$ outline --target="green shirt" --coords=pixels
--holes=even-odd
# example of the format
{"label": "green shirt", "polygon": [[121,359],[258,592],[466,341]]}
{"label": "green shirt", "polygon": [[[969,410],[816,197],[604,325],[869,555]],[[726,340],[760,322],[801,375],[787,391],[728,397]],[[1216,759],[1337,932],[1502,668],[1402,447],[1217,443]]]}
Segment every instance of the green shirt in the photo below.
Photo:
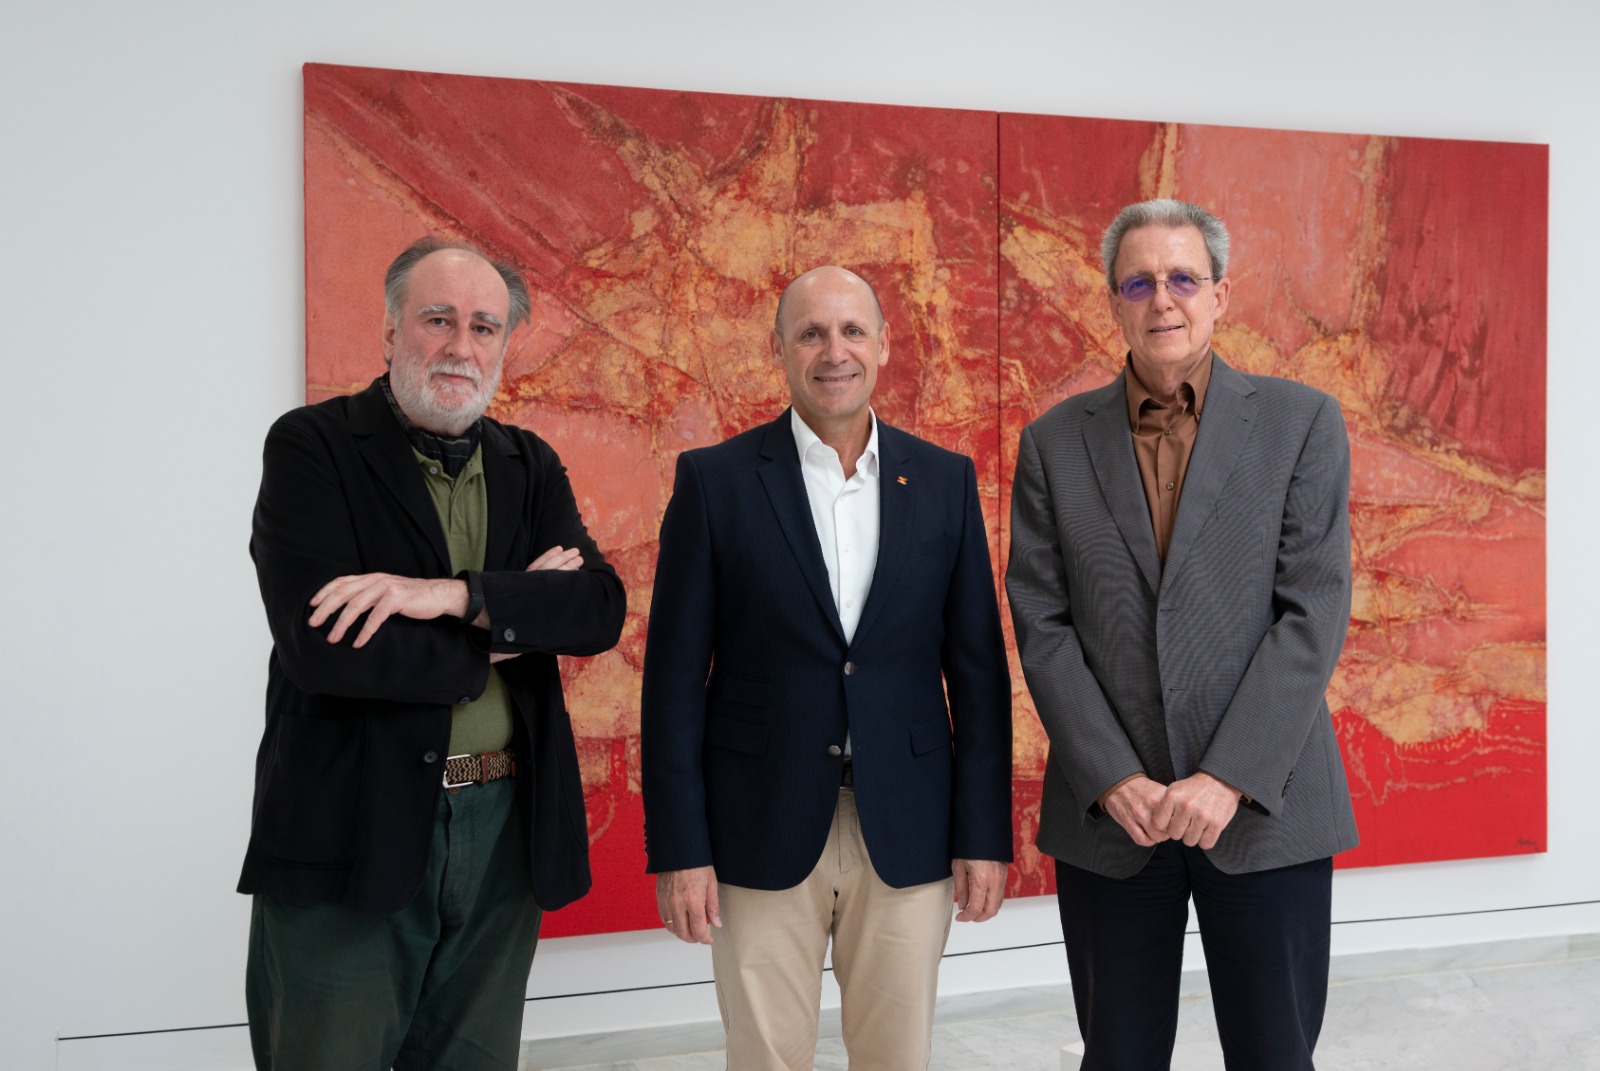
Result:
{"label": "green shirt", "polygon": [[[488,520],[488,502],[480,445],[455,480],[448,475],[440,463],[413,449],[446,538],[452,575],[468,570],[481,571],[484,565]],[[512,710],[505,684],[498,670],[491,665],[484,693],[470,703],[454,705],[449,751],[451,755],[504,751],[513,738]]]}

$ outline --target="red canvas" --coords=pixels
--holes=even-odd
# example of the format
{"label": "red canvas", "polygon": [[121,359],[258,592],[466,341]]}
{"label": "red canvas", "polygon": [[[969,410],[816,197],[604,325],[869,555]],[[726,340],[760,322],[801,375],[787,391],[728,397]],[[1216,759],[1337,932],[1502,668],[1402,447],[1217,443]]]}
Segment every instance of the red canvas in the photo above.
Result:
{"label": "red canvas", "polygon": [[[1362,823],[1363,846],[1344,860],[1377,864],[1543,848],[1543,341],[1546,157],[1541,147],[1312,135],[699,94],[309,65],[305,69],[307,401],[358,390],[380,371],[381,275],[392,255],[425,232],[467,239],[524,268],[533,296],[533,320],[513,337],[492,416],[534,429],[562,454],[590,529],[629,587],[629,615],[618,649],[593,659],[562,660],[588,803],[596,891],[546,921],[546,936],[656,927],[652,879],[645,876],[638,771],[638,676],[659,526],[678,454],[774,417],[787,396],[766,345],[778,287],[803,269],[833,261],[870,278],[882,298],[895,343],[874,404],[885,420],[976,458],[997,570],[1002,566],[1008,488],[1019,427],[1062,396],[1109,380],[1122,360],[1095,254],[1099,233],[1122,203],[1167,192],[1213,206],[1234,228],[1239,272],[1218,349],[1238,366],[1299,378],[1341,397],[1355,446],[1357,593],[1350,644],[1333,695]],[[1050,892],[1050,873],[1031,848],[1045,746],[1020,673],[1015,671],[1018,858],[1011,894]]]}

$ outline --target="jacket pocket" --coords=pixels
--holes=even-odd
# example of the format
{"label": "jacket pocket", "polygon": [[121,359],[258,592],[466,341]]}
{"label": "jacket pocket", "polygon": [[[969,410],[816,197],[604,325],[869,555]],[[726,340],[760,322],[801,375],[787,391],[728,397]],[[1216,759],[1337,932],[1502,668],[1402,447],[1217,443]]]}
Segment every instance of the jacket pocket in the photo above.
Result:
{"label": "jacket pocket", "polygon": [[952,740],[952,734],[948,716],[942,715],[914,723],[909,726],[911,749],[914,755],[923,755],[943,748],[948,749]]}

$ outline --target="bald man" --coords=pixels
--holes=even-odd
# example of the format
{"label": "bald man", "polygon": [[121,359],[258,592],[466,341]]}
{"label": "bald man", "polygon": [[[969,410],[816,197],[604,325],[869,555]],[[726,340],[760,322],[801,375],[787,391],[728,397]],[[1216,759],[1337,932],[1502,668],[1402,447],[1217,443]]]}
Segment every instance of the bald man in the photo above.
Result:
{"label": "bald man", "polygon": [[807,272],[785,288],[778,305],[770,352],[788,381],[791,407],[771,423],[679,457],[674,492],[663,521],[645,659],[642,716],[646,843],[663,925],[681,940],[710,944],[731,1069],[810,1069],[813,1065],[823,964],[829,946],[842,997],[843,1036],[852,1068],[922,1069],[929,1063],[937,971],[956,902],[963,922],[988,920],[999,909],[1012,848],[1010,688],[973,462],[883,424],[870,409],[873,388],[890,355],[890,335],[873,288],[852,272],[830,266]]}

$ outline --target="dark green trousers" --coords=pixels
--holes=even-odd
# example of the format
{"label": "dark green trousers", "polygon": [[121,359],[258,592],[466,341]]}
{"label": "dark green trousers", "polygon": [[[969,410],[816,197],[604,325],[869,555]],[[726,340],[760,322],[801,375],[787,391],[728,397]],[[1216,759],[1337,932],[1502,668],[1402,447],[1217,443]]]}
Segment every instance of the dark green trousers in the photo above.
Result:
{"label": "dark green trousers", "polygon": [[541,917],[532,895],[526,834],[515,800],[514,779],[440,793],[428,865],[415,898],[393,916],[368,915],[337,905],[294,906],[265,895],[254,896],[246,985],[252,1047],[259,1071],[516,1071],[526,990]]}

